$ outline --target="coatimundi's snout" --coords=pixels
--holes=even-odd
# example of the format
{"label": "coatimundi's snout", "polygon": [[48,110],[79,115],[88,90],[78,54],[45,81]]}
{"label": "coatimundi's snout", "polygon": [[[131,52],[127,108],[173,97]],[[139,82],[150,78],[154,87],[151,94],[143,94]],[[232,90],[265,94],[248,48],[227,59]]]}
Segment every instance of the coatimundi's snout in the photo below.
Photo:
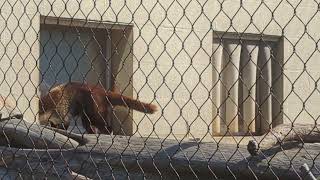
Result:
{"label": "coatimundi's snout", "polygon": [[[40,124],[43,125],[48,125],[52,127],[60,129],[64,129],[67,130],[70,124],[71,119],[62,118],[55,110],[51,110],[53,111],[48,111],[40,113],[40,118],[39,116]],[[67,118],[69,118],[68,116]]]}
{"label": "coatimundi's snout", "polygon": [[111,121],[109,118],[109,109],[115,106],[122,106],[142,112],[151,114],[157,111],[157,106],[152,104],[145,103],[120,94],[115,92],[106,91],[102,86],[95,86],[78,82],[71,82],[59,85],[50,90],[47,94],[40,98],[39,119],[41,125],[49,125],[56,128],[65,129],[69,127],[70,123],[76,116],[80,116],[84,127],[88,133],[96,133],[95,129],[99,129],[99,133],[105,134],[109,134],[112,132]]}

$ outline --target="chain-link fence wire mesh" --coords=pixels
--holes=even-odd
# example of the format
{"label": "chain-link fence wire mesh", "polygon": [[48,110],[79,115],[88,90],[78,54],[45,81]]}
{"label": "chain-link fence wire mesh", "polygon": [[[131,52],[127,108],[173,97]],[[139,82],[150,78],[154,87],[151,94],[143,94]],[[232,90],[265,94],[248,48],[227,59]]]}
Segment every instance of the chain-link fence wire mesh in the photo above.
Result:
{"label": "chain-link fence wire mesh", "polygon": [[[0,89],[2,106],[1,135],[2,152],[1,173],[3,179],[29,178],[38,179],[52,177],[56,178],[131,179],[196,179],[281,178],[306,178],[300,167],[305,162],[310,168],[309,172],[319,176],[319,146],[305,142],[307,136],[317,140],[320,98],[319,83],[319,56],[319,12],[320,2],[316,0],[249,1],[205,0],[190,1],[186,0],[115,1],[37,0],[31,1],[5,0],[0,2],[0,72],[1,76]],[[246,147],[249,140],[255,139],[260,144],[264,139],[280,137],[270,129],[283,125],[290,126],[289,130],[279,133],[285,138],[278,140],[280,144],[260,152],[258,160],[247,152]],[[299,142],[288,147],[284,142],[286,138]],[[309,127],[308,131],[295,130],[302,124]],[[76,134],[65,133],[64,128]]]}

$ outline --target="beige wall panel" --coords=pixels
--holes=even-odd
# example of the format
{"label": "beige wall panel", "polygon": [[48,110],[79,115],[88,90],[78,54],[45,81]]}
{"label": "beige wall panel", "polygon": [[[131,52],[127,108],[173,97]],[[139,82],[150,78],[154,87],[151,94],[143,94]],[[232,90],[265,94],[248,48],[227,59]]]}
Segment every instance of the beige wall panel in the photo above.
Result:
{"label": "beige wall panel", "polygon": [[[209,93],[208,89],[212,88],[212,69],[211,65],[212,45],[212,31],[220,31],[254,33],[284,36],[284,50],[283,54],[285,63],[284,70],[284,107],[286,122],[295,119],[299,122],[313,122],[308,113],[302,112],[297,119],[297,113],[301,111],[302,102],[293,92],[287,97],[295,80],[294,90],[302,100],[307,100],[305,109],[313,115],[317,113],[316,107],[320,105],[318,90],[313,93],[315,80],[319,78],[318,70],[320,66],[319,60],[320,54],[316,49],[316,43],[320,37],[318,30],[320,28],[318,6],[315,1],[290,0],[290,4],[286,1],[271,0],[262,2],[253,0],[245,1],[240,8],[240,0],[227,0],[222,2],[201,0],[197,1],[168,1],[164,0],[156,1],[110,1],[100,0],[96,1],[52,0],[45,1],[39,0],[28,2],[9,0],[4,3],[1,10],[0,29],[2,33],[0,37],[0,50],[2,69],[6,76],[0,71],[0,79],[4,80],[0,87],[5,95],[10,95],[17,99],[20,111],[25,112],[27,118],[33,119],[38,105],[35,98],[36,88],[33,84],[37,84],[39,80],[38,73],[34,68],[39,55],[39,48],[37,36],[40,24],[40,15],[100,21],[107,21],[121,23],[130,23],[134,26],[133,34],[129,35],[134,43],[132,55],[130,51],[131,45],[124,45],[129,42],[122,42],[123,47],[114,59],[119,65],[114,67],[114,72],[121,71],[116,80],[125,93],[149,101],[154,101],[154,95],[165,114],[149,115],[152,122],[165,123],[163,118],[167,118],[167,111],[174,116],[168,120],[171,124],[176,120],[179,113],[179,107],[187,102],[185,108],[189,114],[183,116],[191,117],[187,121],[203,119],[206,124],[212,121],[213,111],[208,99]],[[177,126],[177,134],[186,134],[186,129],[182,126],[184,120],[179,120],[182,124]],[[170,107],[165,105],[173,98],[180,103],[178,107],[170,102]],[[132,115],[137,122],[141,120],[141,113],[133,113]],[[305,73],[297,80],[298,75],[304,70],[304,62],[310,76]],[[133,127],[127,123],[126,127],[128,132],[133,131]],[[119,39],[123,34],[119,32],[112,37]],[[190,91],[195,102],[188,102]],[[163,130],[162,134],[167,134],[168,129],[161,125]],[[205,131],[201,131],[190,133],[201,135]],[[201,115],[197,115],[196,109],[200,108]],[[129,52],[129,61],[124,59]],[[20,83],[14,83],[17,77]],[[147,82],[151,87],[143,86]],[[275,12],[273,20],[271,11]],[[130,79],[133,72],[135,73],[131,81]],[[182,86],[180,82],[184,83],[186,87]],[[197,125],[202,127],[200,121]],[[8,66],[11,61],[13,66]],[[296,14],[293,12],[296,6]],[[11,87],[13,92],[9,93]],[[307,99],[310,94],[312,98]]]}

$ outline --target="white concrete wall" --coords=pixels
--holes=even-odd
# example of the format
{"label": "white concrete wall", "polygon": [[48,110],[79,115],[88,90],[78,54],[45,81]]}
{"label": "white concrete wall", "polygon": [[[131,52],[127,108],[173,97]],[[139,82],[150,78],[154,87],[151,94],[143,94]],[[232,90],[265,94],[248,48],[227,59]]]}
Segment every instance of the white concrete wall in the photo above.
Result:
{"label": "white concrete wall", "polygon": [[[159,104],[161,110],[154,115],[145,115],[137,112],[133,112],[133,133],[138,136],[155,135],[166,137],[167,135],[179,137],[190,136],[202,137],[211,133],[212,107],[212,102],[209,97],[212,86],[212,66],[210,59],[212,52],[212,30],[220,31],[254,33],[284,36],[284,108],[284,119],[286,123],[292,121],[313,123],[311,116],[315,118],[319,116],[320,92],[316,91],[309,97],[315,88],[315,82],[320,76],[319,52],[315,51],[316,43],[319,39],[320,18],[317,4],[313,1],[303,0],[300,4],[298,0],[282,1],[281,3],[277,0],[262,1],[250,0],[244,1],[240,8],[240,0],[225,0],[222,5],[217,0],[211,1],[199,0],[190,2],[185,0],[175,1],[171,0],[129,1],[112,1],[100,0],[94,1],[88,0],[79,2],[75,0],[69,0],[66,4],[65,0],[39,0],[13,3],[13,0],[5,0],[0,17],[1,45],[0,43],[1,67],[2,71],[8,71],[5,76],[0,72],[1,81],[0,86],[1,92],[7,93],[10,85],[13,85],[12,94],[19,101],[18,105],[21,111],[26,111],[27,117],[32,117],[37,108],[37,102],[34,96],[36,89],[33,84],[38,84],[38,70],[34,69],[39,56],[38,36],[40,24],[40,15],[103,21],[107,21],[133,24],[133,42],[132,71],[134,75],[132,80],[122,84],[132,84],[132,95],[142,100],[149,101]],[[28,90],[23,91],[24,95],[20,96],[23,89],[15,81],[17,75],[22,85],[26,84]],[[304,107],[309,113],[302,111],[302,102],[308,100]],[[30,109],[27,101],[32,100]],[[187,124],[191,127],[188,135]],[[304,62],[307,62],[304,74]],[[10,68],[10,59],[13,64]],[[16,71],[22,67],[21,72]],[[15,4],[12,9],[10,4]],[[22,56],[16,55],[17,51]],[[296,14],[293,13],[296,6]]]}

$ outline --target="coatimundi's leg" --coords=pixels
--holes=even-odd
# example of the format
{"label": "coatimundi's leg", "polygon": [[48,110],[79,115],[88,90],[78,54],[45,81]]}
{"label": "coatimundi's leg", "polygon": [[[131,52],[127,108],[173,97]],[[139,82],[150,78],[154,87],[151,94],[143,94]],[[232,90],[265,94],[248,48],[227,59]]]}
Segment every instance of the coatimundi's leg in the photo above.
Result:
{"label": "coatimundi's leg", "polygon": [[106,92],[104,88],[87,84],[83,84],[78,82],[69,82],[71,83],[62,84],[53,88],[45,95],[40,100],[40,116],[39,118],[40,124],[48,124],[55,127],[63,129],[67,129],[73,116],[81,116],[84,127],[88,133],[95,133],[95,128],[97,128],[100,133],[109,134],[112,132],[111,121],[108,117],[108,109],[114,106],[122,106],[142,112],[149,113],[153,113],[157,110],[157,106],[141,102],[135,99],[113,92]]}

